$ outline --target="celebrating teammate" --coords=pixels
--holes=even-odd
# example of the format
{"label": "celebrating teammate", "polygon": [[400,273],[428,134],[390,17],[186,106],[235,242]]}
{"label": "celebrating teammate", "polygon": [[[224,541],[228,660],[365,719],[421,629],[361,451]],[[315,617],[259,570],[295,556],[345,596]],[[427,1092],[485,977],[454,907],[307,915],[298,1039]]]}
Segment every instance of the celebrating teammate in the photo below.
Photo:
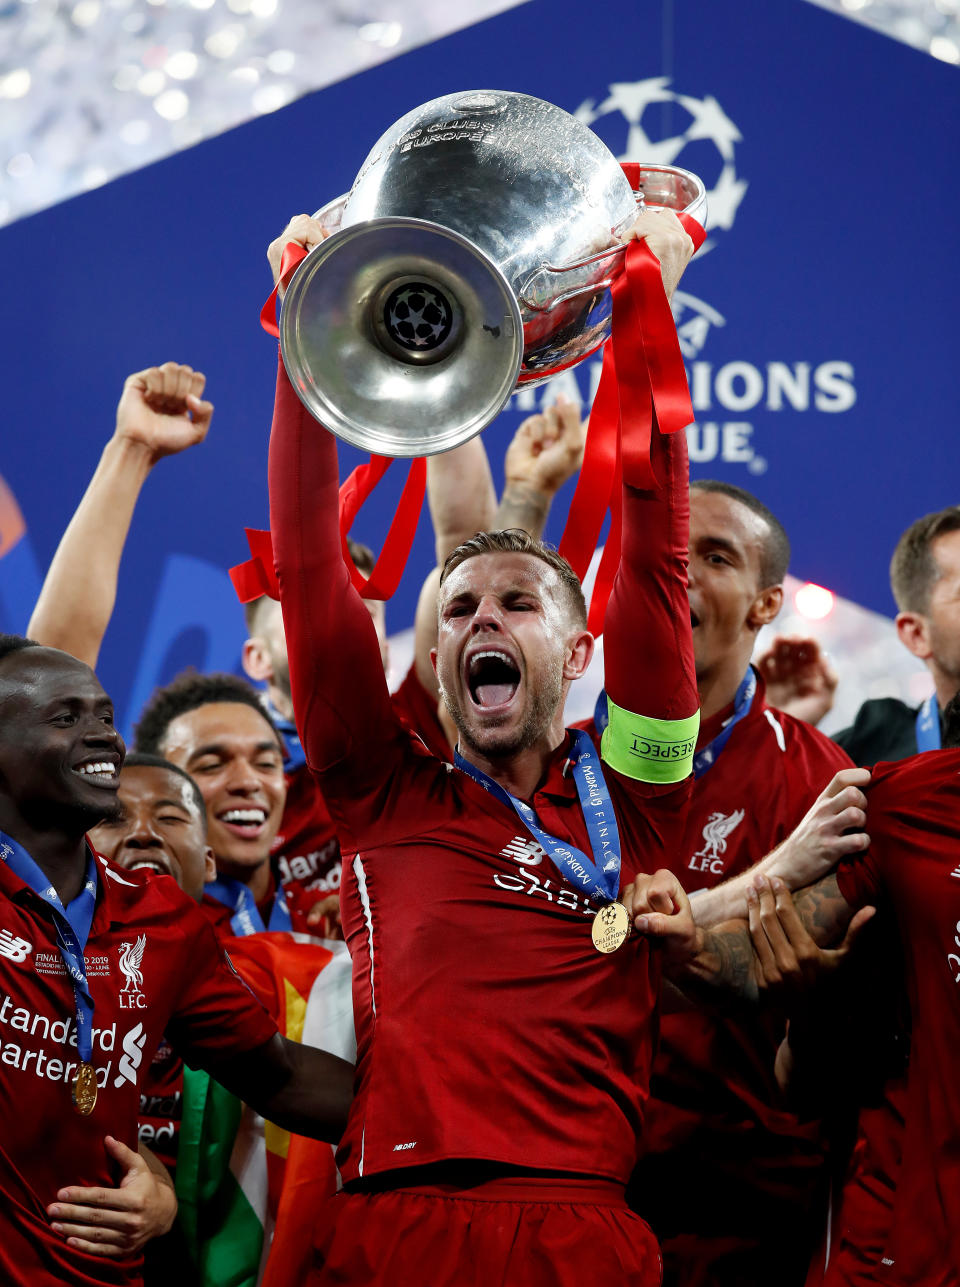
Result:
{"label": "celebrating teammate", "polygon": [[86,830],[114,812],[123,744],[114,727],[111,703],[89,667],[66,654],[5,635],[0,642],[0,885],[5,912],[0,959],[4,998],[0,1013],[6,1143],[0,1155],[0,1186],[4,1197],[0,1251],[5,1282],[33,1287],[56,1283],[119,1284],[135,1280],[136,1262],[98,1258],[69,1247],[51,1228],[45,1212],[66,1179],[110,1188],[115,1181],[102,1140],[107,1133],[129,1146],[136,1140],[140,1079],[163,1034],[195,1065],[201,1066],[265,1115],[295,1130],[337,1140],[350,1094],[352,1066],[330,1055],[285,1041],[222,956],[203,916],[171,881],[159,881],[95,860],[84,839]]}
{"label": "celebrating teammate", "polygon": [[[665,481],[655,493],[625,489],[624,556],[608,615],[606,649],[610,698],[616,705],[602,773],[590,743],[563,730],[562,700],[593,652],[579,582],[558,556],[519,533],[476,537],[448,559],[440,592],[436,676],[460,736],[457,768],[442,765],[411,741],[391,711],[368,614],[350,586],[338,547],[336,446],[308,417],[280,368],[270,459],[271,518],[294,705],[308,763],[320,782],[347,854],[341,910],[354,964],[354,1003],[358,1040],[357,1096],[338,1159],[346,1186],[336,1218],[317,1232],[321,1282],[412,1282],[428,1263],[435,1284],[459,1282],[466,1262],[477,1281],[570,1283],[616,1277],[642,1283],[659,1281],[659,1256],[647,1226],[627,1211],[622,1197],[641,1125],[658,970],[656,956],[640,937],[603,956],[590,939],[618,921],[619,861],[628,875],[659,866],[676,837],[688,763],[655,755],[659,745],[693,746],[696,698],[684,578],[687,496],[684,442],[654,435],[654,460]],[[671,291],[693,248],[674,216],[646,214],[639,228],[660,258],[666,287]],[[681,894],[676,918],[691,924]]]}

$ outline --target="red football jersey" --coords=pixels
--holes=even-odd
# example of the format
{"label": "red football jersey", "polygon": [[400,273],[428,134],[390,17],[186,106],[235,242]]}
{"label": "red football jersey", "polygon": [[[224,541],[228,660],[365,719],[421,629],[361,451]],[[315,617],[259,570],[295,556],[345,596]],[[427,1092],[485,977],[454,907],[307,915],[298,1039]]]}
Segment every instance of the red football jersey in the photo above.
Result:
{"label": "red football jersey", "polygon": [[416,664],[412,663],[398,689],[391,696],[394,712],[407,728],[421,739],[427,748],[441,760],[453,760],[453,751],[438,717],[438,701],[422,684],[416,672]]}
{"label": "red football jersey", "polygon": [[287,798],[279,832],[271,851],[274,870],[284,889],[295,931],[309,932],[303,919],[315,901],[339,891],[341,880],[341,855],[335,827],[317,782],[304,763],[286,774]]}
{"label": "red football jersey", "polygon": [[[695,1265],[709,1266],[711,1283],[738,1282],[761,1271],[772,1244],[792,1230],[795,1264],[781,1269],[783,1282],[804,1282],[804,1237],[811,1252],[820,1235],[823,1146],[819,1124],[800,1120],[785,1107],[774,1077],[774,1057],[784,1031],[782,1018],[761,1013],[721,1017],[701,1008],[663,1013],[642,1159],[635,1181],[636,1201],[663,1240],[665,1260],[687,1282],[699,1281]],[[852,765],[845,753],[812,726],[767,706],[763,680],[757,675],[757,690],[748,713],[737,723],[716,759],[694,782],[683,843],[669,864],[688,892],[711,888],[749,868],[788,835],[835,773]],[[733,714],[732,707],[703,723],[698,746],[709,745]]]}
{"label": "red football jersey", "polygon": [[[438,761],[407,733],[392,711],[369,614],[351,587],[339,550],[335,444],[306,415],[281,366],[270,456],[271,519],[295,706],[307,756],[337,824],[345,859],[342,919],[352,958],[358,1059],[353,1106],[337,1160],[345,1180],[456,1158],[604,1176],[624,1183],[633,1165],[642,1117],[659,971],[646,942],[636,938],[608,957],[598,955],[589,937],[593,908],[567,885],[512,812],[464,773]],[[625,493],[623,559],[608,610],[605,651],[609,692],[618,706],[670,721],[691,716],[697,704],[685,580],[687,491],[683,434],[666,442],[654,434],[654,452],[668,481],[663,493]],[[665,789],[635,782],[605,770],[621,831],[624,882],[637,872],[662,866],[680,839],[687,783]],[[562,745],[532,802],[546,830],[589,850],[586,827]]]}
{"label": "red football jersey", "polygon": [[871,903],[889,907],[897,919],[902,942],[912,1025],[910,1061],[904,1106],[904,1141],[889,1238],[876,1273],[877,1281],[913,1287],[954,1287],[960,1279],[960,1060],[960,750],[931,751],[896,763],[876,766],[868,793],[869,851],[838,869],[841,893],[853,907]]}
{"label": "red football jersey", "polygon": [[[0,1114],[5,1124],[0,1151],[0,1191],[3,1195],[0,1243],[0,1281],[32,1287],[69,1282],[88,1286],[136,1282],[139,1259],[120,1262],[74,1251],[51,1229],[45,1210],[63,1184],[113,1186],[117,1179],[102,1140],[107,1132],[136,1148],[141,1081],[164,1032],[191,1064],[214,1065],[218,1055],[251,1049],[270,1039],[277,1029],[225,959],[197,906],[170,880],[122,870],[100,858],[96,909],[84,954],[94,1009],[93,1061],[100,1091],[92,1114],[78,1116],[70,1100],[77,1059],[74,997],[47,904],[1,863],[0,988]],[[138,968],[122,968],[133,953]]]}

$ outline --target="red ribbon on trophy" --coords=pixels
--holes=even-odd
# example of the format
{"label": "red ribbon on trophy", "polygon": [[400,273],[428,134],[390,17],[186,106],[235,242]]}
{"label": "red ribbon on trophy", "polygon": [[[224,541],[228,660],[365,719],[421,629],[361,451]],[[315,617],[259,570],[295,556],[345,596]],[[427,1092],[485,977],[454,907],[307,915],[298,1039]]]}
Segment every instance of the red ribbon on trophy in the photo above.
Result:
{"label": "red ribbon on trophy", "polygon": [[[644,491],[657,485],[651,459],[653,425],[666,434],[684,430],[694,416],[671,308],[664,292],[659,262],[643,240],[631,240],[626,247],[623,268],[612,283],[612,335],[605,347],[601,379],[592,408],[584,460],[559,549],[582,581],[586,575],[608,511],[613,517],[590,603],[589,629],[599,635],[620,556],[621,481]],[[356,468],[340,488],[340,530],[345,561],[357,591],[366,598],[387,599],[395,592],[412,545],[425,492],[426,462],[422,457],[412,460],[406,484],[373,572],[365,579],[350,560],[345,540],[356,515],[392,462],[389,457],[371,456],[369,462]],[[248,530],[252,559],[230,571],[242,602],[265,593],[277,598],[269,534]],[[279,336],[275,312],[278,293],[308,253],[302,246],[291,242],[284,248],[278,284],[261,310],[261,324],[274,338]],[[706,236],[703,227],[687,214],[677,214],[697,250]],[[635,192],[639,188],[641,166],[627,162],[622,167]]]}
{"label": "red ribbon on trophy", "polygon": [[[620,494],[622,480],[643,491],[657,486],[650,455],[654,419],[661,434],[682,431],[695,420],[672,312],[663,287],[659,262],[644,241],[632,240],[626,247],[624,268],[611,285],[613,304],[612,334],[605,347],[601,378],[591,411],[584,461],[559,549],[582,581],[587,572],[608,510],[613,517],[590,603],[588,627],[595,635],[602,633],[604,614],[620,555]],[[697,250],[706,236],[703,227],[689,215],[677,214]],[[627,162],[622,167],[634,190],[638,189],[640,166]]]}

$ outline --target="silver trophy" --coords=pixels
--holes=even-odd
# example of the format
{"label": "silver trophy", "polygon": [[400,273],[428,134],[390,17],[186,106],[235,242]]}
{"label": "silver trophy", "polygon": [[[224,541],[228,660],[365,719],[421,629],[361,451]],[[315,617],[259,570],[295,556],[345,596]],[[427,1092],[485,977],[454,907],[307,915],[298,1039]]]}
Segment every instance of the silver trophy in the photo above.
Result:
{"label": "silver trophy", "polygon": [[312,251],[296,272],[284,296],[279,331],[283,360],[294,387],[311,414],[339,437],[367,451],[398,458],[452,449],[482,430],[498,415],[517,386],[540,383],[593,353],[610,334],[610,285],[621,267],[624,247],[619,239],[643,205],[685,210],[704,223],[705,191],[697,176],[673,167],[641,166],[640,192],[634,193],[617,160],[590,129],[562,109],[533,97],[505,91],[471,91],[439,97],[401,117],[372,148],[349,193],[317,213],[332,235]]}

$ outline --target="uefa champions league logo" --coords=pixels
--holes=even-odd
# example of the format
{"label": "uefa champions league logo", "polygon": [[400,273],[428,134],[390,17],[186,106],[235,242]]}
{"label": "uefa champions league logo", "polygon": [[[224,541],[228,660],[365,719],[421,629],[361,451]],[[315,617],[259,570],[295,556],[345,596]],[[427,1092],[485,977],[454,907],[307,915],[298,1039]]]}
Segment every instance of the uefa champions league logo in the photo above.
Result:
{"label": "uefa champions league logo", "polygon": [[657,77],[631,83],[610,84],[605,98],[585,100],[572,114],[595,131],[620,161],[639,161],[657,165],[674,165],[696,172],[707,187],[710,236],[702,251],[708,248],[716,231],[731,229],[748,184],[736,174],[735,147],[743,136],[712,95],[700,99],[671,90],[669,77]]}

